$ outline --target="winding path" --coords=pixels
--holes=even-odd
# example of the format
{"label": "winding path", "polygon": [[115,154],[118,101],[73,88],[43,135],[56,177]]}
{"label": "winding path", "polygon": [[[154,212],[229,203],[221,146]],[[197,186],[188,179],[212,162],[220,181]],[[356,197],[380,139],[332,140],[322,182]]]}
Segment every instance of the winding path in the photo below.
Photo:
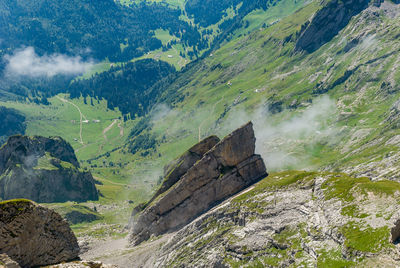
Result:
{"label": "winding path", "polygon": [[83,122],[83,117],[86,121],[87,119],[83,113],[81,111],[79,107],[75,104],[61,97],[57,96],[56,96],[58,99],[65,103],[71,104],[72,105],[77,109],[80,114],[80,141],[79,141],[82,145],[84,144],[82,136]]}

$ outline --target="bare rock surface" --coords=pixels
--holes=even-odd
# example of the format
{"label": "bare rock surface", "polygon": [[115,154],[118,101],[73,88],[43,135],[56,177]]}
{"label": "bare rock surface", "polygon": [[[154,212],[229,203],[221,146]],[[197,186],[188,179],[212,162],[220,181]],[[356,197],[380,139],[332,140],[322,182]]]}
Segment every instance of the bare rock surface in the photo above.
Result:
{"label": "bare rock surface", "polygon": [[308,24],[303,25],[298,39],[296,45],[295,49],[299,51],[303,50],[312,53],[328,42],[334,37],[349,23],[350,19],[368,7],[370,0],[333,0],[327,2],[324,7],[319,10]]}
{"label": "bare rock surface", "polygon": [[[188,223],[198,216],[206,211],[219,202],[247,187],[262,178],[267,176],[265,165],[261,157],[254,154],[255,148],[255,138],[252,123],[250,122],[232,133],[216,144],[199,160],[194,165],[188,169],[184,175],[171,187],[152,201],[137,217],[132,220],[132,232],[130,238],[131,243],[136,245],[143,241],[148,239],[152,235],[159,235],[180,227]],[[192,148],[200,147],[203,148],[202,143]],[[212,139],[214,144],[217,139],[212,137]]]}
{"label": "bare rock surface", "polygon": [[97,261],[73,261],[75,262],[62,263],[60,264],[47,266],[47,268],[115,268],[118,266],[114,265],[110,265],[101,263],[103,262]]}
{"label": "bare rock surface", "polygon": [[38,205],[28,200],[21,200],[15,200],[5,201],[0,203],[0,253],[4,253],[24,267],[40,266],[60,263],[78,258],[79,248],[76,237],[72,232],[67,222],[56,212]]}
{"label": "bare rock surface", "polygon": [[19,264],[13,260],[6,254],[0,254],[0,268],[20,268]]}
{"label": "bare rock surface", "polygon": [[149,202],[150,203],[158,196],[166,191],[178,181],[192,166],[204,156],[204,154],[217,144],[221,140],[215,136],[211,136],[201,141],[195,145],[177,159],[173,161],[164,168],[164,179],[160,187]]}

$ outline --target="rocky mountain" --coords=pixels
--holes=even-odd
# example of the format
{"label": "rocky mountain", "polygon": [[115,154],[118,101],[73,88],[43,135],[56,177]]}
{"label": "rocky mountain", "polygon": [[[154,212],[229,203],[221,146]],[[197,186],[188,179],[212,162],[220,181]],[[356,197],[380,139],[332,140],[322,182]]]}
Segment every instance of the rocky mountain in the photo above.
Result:
{"label": "rocky mountain", "polygon": [[86,172],[81,169],[71,146],[60,137],[48,138],[36,136],[35,137],[21,136],[12,136],[0,150],[0,198],[5,199],[24,198],[28,198],[35,201],[48,203],[53,202],[98,200],[98,193],[94,184],[94,180],[90,172]]}
{"label": "rocky mountain", "polygon": [[[255,137],[251,122],[235,131],[217,143],[218,139],[214,137],[207,138],[193,147],[186,153],[178,159],[177,163],[172,164],[167,170],[171,170],[168,175],[175,175],[167,177],[161,187],[162,191],[156,193],[156,197],[137,215],[133,215],[130,240],[132,244],[136,245],[149,238],[153,235],[159,235],[183,226],[209,209],[215,204],[247,187],[267,175],[264,163],[261,157],[255,154]],[[198,151],[200,155],[195,155],[200,159],[196,161],[191,157],[194,151]]]}
{"label": "rocky mountain", "polygon": [[[268,1],[268,8],[247,12],[245,2],[215,1],[216,13],[211,13],[198,1],[179,2],[180,7],[192,8],[188,14],[180,14],[197,27],[211,27],[207,21],[224,20],[220,27],[238,25],[230,18],[242,10],[244,26],[226,31],[227,37],[193,63],[150,87],[159,93],[146,111],[133,120],[126,118],[125,125],[113,118],[113,125],[106,124],[89,130],[100,133],[98,156],[92,157],[95,142],[87,142],[79,152],[81,166],[91,168],[102,179],[105,197],[100,203],[83,204],[104,214],[104,222],[74,227],[88,247],[82,256],[125,267],[282,267],[396,267],[399,259],[399,217],[400,77],[399,66],[400,6],[398,1],[374,1],[354,0],[306,1],[287,7],[291,1]],[[126,225],[133,206],[129,238],[120,238],[127,230],[122,227],[114,234],[116,218]],[[32,166],[59,167],[51,161],[54,156],[46,152]],[[109,82],[125,69],[117,67],[104,77]],[[111,148],[113,139],[123,137],[124,130],[131,134],[128,139]],[[99,74],[83,82],[89,85],[101,83]],[[14,173],[22,164],[3,166]],[[75,100],[85,114],[90,108]],[[103,88],[108,93],[118,89],[111,85]],[[228,135],[235,129],[249,120],[253,122]],[[52,101],[51,106],[68,104]],[[102,138],[105,130],[110,130],[108,137]],[[204,28],[204,35],[209,35],[211,30]],[[161,170],[171,159],[175,160]],[[277,16],[283,9],[288,12]],[[214,1],[205,1],[213,6]]]}

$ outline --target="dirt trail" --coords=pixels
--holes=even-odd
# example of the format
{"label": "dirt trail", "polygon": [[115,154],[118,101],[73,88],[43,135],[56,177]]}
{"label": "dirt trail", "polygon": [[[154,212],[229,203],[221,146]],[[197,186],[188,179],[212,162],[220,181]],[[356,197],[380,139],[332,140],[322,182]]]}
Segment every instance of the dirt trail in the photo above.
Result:
{"label": "dirt trail", "polygon": [[103,135],[104,140],[106,141],[108,140],[106,134],[118,121],[118,119],[114,119],[112,123],[104,129],[102,133]]}
{"label": "dirt trail", "polygon": [[124,129],[122,125],[122,122],[120,121],[119,120],[118,127],[120,130],[120,136],[123,137],[124,135]]}
{"label": "dirt trail", "polygon": [[99,177],[94,176],[92,177],[100,181],[105,181],[111,184],[121,186],[126,186],[130,187],[128,186],[132,186],[134,185],[119,183],[113,182],[109,180],[103,178],[99,178]]}
{"label": "dirt trail", "polygon": [[61,97],[57,96],[56,96],[59,100],[65,103],[67,103],[73,105],[78,111],[80,115],[80,141],[79,141],[82,145],[84,144],[82,136],[83,124],[83,119],[87,120],[86,116],[82,113],[79,107],[75,104]]}

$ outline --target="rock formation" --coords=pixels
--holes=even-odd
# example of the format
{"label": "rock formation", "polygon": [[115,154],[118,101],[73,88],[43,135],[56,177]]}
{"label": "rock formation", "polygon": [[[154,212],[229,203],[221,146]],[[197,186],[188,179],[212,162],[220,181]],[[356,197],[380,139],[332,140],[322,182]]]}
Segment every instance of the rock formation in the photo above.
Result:
{"label": "rock formation", "polygon": [[316,13],[311,22],[302,26],[299,37],[296,43],[295,50],[300,51],[305,51],[312,53],[331,40],[348,24],[352,17],[358,14],[369,6],[370,0],[345,0],[343,1],[337,0],[330,1]]}
{"label": "rock formation", "polygon": [[[378,186],[387,182],[378,181],[373,182],[365,178],[351,178],[344,174],[322,172],[287,171],[274,174],[256,184],[254,188],[207,212],[163,241],[155,255],[152,267],[300,267],[397,267],[400,254],[398,244],[393,245],[389,239],[396,241],[396,237],[399,233],[398,192],[389,192]],[[400,187],[400,183],[389,183],[396,188]],[[386,213],[384,218],[381,213]]]}
{"label": "rock formation", "polygon": [[0,150],[0,198],[4,199],[23,198],[27,198],[39,202],[44,202],[48,203],[53,202],[78,201],[98,200],[98,193],[92,175],[88,172],[81,171],[73,149],[66,141],[59,137],[49,138],[35,136],[35,137],[20,136],[19,135],[10,137],[7,142]]}
{"label": "rock formation", "polygon": [[[178,180],[168,190],[166,185],[162,194],[152,199],[151,203],[147,205],[143,211],[132,220],[132,232],[130,238],[131,243],[136,245],[154,235],[158,235],[182,226],[186,224],[217,203],[236,193],[267,175],[265,166],[261,157],[255,154],[255,137],[251,122],[235,131],[217,143],[218,139],[214,137],[208,138],[192,148],[177,161],[178,164],[172,165],[166,170],[172,170],[168,174],[176,174],[173,181]],[[194,158],[188,157],[195,149],[205,154],[197,161],[193,160],[202,154],[200,153]],[[215,144],[208,152],[204,151]],[[185,167],[181,164],[178,163],[185,163]]]}
{"label": "rock formation", "polygon": [[6,254],[0,254],[0,268],[20,268],[19,264],[13,260]]}
{"label": "rock formation", "polygon": [[52,210],[39,206],[28,200],[19,199],[6,201],[0,203],[0,253],[5,253],[13,260],[17,262],[23,267],[28,267],[55,264],[62,262],[77,259],[79,252],[79,247],[77,241],[68,224],[61,216]]}

